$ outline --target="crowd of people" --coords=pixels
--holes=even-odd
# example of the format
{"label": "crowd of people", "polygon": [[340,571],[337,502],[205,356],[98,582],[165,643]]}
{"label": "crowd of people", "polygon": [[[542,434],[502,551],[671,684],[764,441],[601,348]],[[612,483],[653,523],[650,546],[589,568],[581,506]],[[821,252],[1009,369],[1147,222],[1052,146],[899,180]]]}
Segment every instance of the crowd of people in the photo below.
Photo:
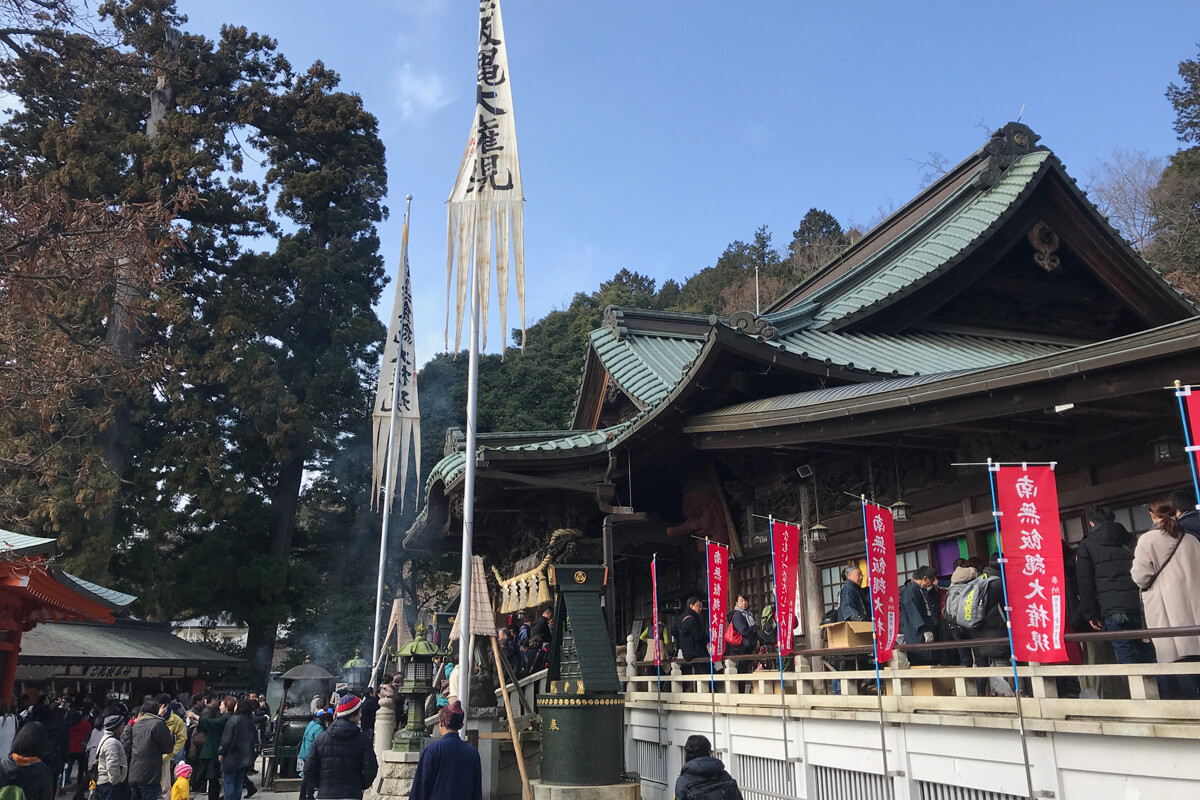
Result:
{"label": "crowd of people", "polygon": [[[1066,631],[1113,631],[1200,626],[1200,514],[1188,493],[1179,492],[1148,504],[1152,527],[1137,537],[1117,521],[1113,510],[1099,505],[1088,510],[1088,531],[1074,549],[1064,542],[1067,618]],[[995,667],[1012,665],[1008,644],[970,645],[971,640],[1008,639],[1000,558],[994,553],[988,558],[957,558],[950,575],[940,578],[931,566],[919,566],[900,590],[899,645],[963,642],[962,647],[903,649],[909,664]],[[723,623],[725,654],[735,657],[738,673],[775,667],[768,654],[774,652],[778,625],[770,603],[757,614],[741,593]],[[694,595],[664,634],[665,656],[678,655],[684,673],[709,672],[709,628],[702,599]],[[1200,661],[1200,636],[1113,639],[1112,646],[1117,663],[1164,663]],[[827,613],[822,622],[871,620],[871,604],[860,567],[852,563],[841,570],[842,583],[837,605]],[[1200,698],[1200,685],[1194,675],[1160,677],[1161,698]],[[1012,683],[999,677],[977,682],[980,693],[1013,695]],[[844,656],[825,659],[835,670],[867,667],[867,659]],[[1077,679],[1058,679],[1059,697],[1078,697],[1083,691]],[[1084,647],[1068,641],[1071,663],[1085,663]],[[648,628],[642,635],[644,659],[650,659]],[[1087,660],[1100,663],[1103,658],[1094,653]],[[763,660],[744,657],[762,653]]]}

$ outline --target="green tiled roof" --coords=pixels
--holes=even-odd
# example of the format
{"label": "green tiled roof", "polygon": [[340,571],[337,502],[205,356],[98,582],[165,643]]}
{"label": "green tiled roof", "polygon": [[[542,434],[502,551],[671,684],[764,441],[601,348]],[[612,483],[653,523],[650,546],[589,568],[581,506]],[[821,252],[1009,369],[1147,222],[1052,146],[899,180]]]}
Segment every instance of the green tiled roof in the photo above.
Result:
{"label": "green tiled roof", "polygon": [[60,571],[62,576],[71,584],[95,596],[103,602],[116,608],[126,607],[136,600],[136,596],[128,594],[90,582],[64,571]]}
{"label": "green tiled roof", "polygon": [[6,530],[0,528],[0,553],[10,553],[16,556],[38,553],[50,552],[54,550],[56,543],[55,539],[30,536]]}
{"label": "green tiled roof", "polygon": [[805,330],[792,333],[779,340],[779,345],[789,352],[833,366],[887,376],[916,375],[988,367],[1037,357],[1061,351],[1065,346],[988,338],[946,333],[914,332],[897,335],[850,333]]}
{"label": "green tiled roof", "polygon": [[695,359],[703,344],[702,338],[661,335],[628,335],[618,338],[607,328],[601,328],[590,333],[592,344],[601,362],[614,382],[644,408],[660,402],[680,380],[687,366]]}
{"label": "green tiled roof", "polygon": [[1048,150],[1021,155],[992,187],[982,190],[972,182],[966,183],[905,234],[882,249],[851,272],[812,297],[822,305],[815,319],[818,324],[828,324],[843,320],[925,281],[959,259],[974,245],[982,240],[1017,202],[1051,156]]}
{"label": "green tiled roof", "polygon": [[538,452],[563,451],[586,448],[605,444],[617,437],[621,433],[632,424],[628,421],[617,425],[603,429],[575,432],[569,435],[551,439],[520,444],[489,448],[485,450],[507,452]]}

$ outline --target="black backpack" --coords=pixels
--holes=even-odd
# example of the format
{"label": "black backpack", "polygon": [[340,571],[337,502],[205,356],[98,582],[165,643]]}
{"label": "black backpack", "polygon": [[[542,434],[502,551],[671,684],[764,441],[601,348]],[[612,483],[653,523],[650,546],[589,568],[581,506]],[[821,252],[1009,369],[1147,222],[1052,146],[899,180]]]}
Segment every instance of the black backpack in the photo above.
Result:
{"label": "black backpack", "polygon": [[692,784],[687,787],[682,795],[677,795],[675,800],[744,800],[735,780],[730,777],[706,782]]}

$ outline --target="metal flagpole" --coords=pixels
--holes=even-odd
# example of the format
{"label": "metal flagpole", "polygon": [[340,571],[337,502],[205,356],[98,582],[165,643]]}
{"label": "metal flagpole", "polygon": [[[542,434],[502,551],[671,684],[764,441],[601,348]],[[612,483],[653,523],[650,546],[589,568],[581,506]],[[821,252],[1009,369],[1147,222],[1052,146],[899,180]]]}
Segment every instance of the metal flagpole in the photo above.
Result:
{"label": "metal flagpole", "polygon": [[654,553],[651,564],[654,611],[654,617],[652,627],[653,631],[653,645],[655,657],[655,665],[657,681],[657,725],[661,743],[662,737],[661,710],[661,665],[660,638],[658,612],[657,582],[656,559],[658,553]]}
{"label": "metal flagpole", "polygon": [[[885,732],[885,724],[879,661],[878,639],[879,623],[874,614],[875,609],[872,583],[869,578],[868,569],[868,584],[869,600],[872,611],[872,632],[874,655],[874,659],[880,738],[884,777],[889,789],[889,795],[894,795],[887,760],[887,750]],[[867,530],[866,507],[868,502],[865,495],[860,495],[863,515],[864,542],[868,556],[870,552],[869,536]]]}
{"label": "metal flagpole", "polygon": [[1196,509],[1200,510],[1200,478],[1197,474],[1196,457],[1196,448],[1193,433],[1188,423],[1188,418],[1185,407],[1184,397],[1191,394],[1192,386],[1185,387],[1176,379],[1174,387],[1180,411],[1185,439],[1185,451],[1190,465],[1193,482]]}
{"label": "metal flagpole", "polygon": [[465,466],[460,600],[458,612],[460,636],[459,649],[459,662],[460,678],[459,697],[464,709],[469,708],[469,693],[471,645],[472,636],[470,607],[473,527],[474,523],[474,499],[477,452],[477,424],[480,304],[478,270],[488,266],[476,253],[471,270],[471,315],[469,335],[468,389],[466,417],[466,453]]}
{"label": "metal flagpole", "polygon": [[775,606],[777,649],[781,706],[781,718],[783,738],[785,770],[789,788],[792,783],[792,771],[790,763],[787,722],[786,699],[782,658],[782,636],[783,624],[779,614],[780,600],[778,593],[778,565],[775,558],[776,554],[774,538],[774,518],[768,517],[770,541],[772,553],[772,572],[773,584],[776,589],[775,595]]}
{"label": "metal flagpole", "polygon": [[[383,511],[375,606],[375,612],[371,663],[374,667],[370,683],[373,687],[382,647],[380,635],[385,566],[389,527],[396,472],[396,458],[395,431],[398,411],[399,391],[399,374],[401,359],[398,352],[393,374],[388,442],[387,476]],[[406,207],[403,230],[402,255],[398,278],[402,287],[407,266],[407,250],[409,223],[412,195],[406,196]]]}
{"label": "metal flagpole", "polygon": [[992,459],[988,458],[988,471],[993,507],[994,524],[1000,569],[1001,573],[1000,577],[1003,593],[1005,623],[1010,647],[1010,662],[1012,666],[1014,681],[1013,689],[1018,715],[1019,731],[1026,776],[1029,800],[1034,800],[1034,794],[1021,697],[1021,693],[1015,653],[1005,572],[1005,560],[1000,525],[1001,512],[998,507],[998,503],[995,473],[1000,465],[992,465]]}

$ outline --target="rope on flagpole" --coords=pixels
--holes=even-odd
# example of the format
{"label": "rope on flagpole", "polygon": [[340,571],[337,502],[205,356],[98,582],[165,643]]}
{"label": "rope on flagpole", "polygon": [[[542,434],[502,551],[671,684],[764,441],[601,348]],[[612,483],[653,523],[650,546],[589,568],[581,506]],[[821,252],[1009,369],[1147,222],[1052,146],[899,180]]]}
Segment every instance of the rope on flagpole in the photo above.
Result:
{"label": "rope on flagpole", "polygon": [[[1034,800],[1035,796],[1033,788],[1032,778],[1021,699],[1021,689],[1018,675],[1011,621],[1005,569],[1006,561],[1004,554],[1001,531],[996,482],[995,475],[1000,463],[994,465],[990,457],[987,463],[990,488],[993,505],[993,515],[1002,586],[1006,629],[1010,648],[1010,659],[1014,680],[1013,690],[1018,714],[1019,731],[1027,783],[1027,787],[1029,800]],[[1028,463],[1022,463],[1022,468],[1026,467]]]}
{"label": "rope on flagpole", "polygon": [[779,614],[780,600],[778,590],[778,568],[774,538],[775,519],[768,515],[770,540],[772,552],[772,575],[775,588],[776,645],[777,649],[781,706],[781,720],[783,737],[785,773],[789,790],[792,786],[792,770],[789,750],[786,698],[782,657],[782,637],[783,623]]}
{"label": "rope on flagpole", "polygon": [[1200,509],[1200,478],[1197,473],[1196,458],[1196,448],[1194,442],[1193,432],[1189,425],[1185,406],[1184,397],[1189,396],[1192,390],[1191,385],[1184,386],[1177,379],[1173,387],[1177,398],[1185,440],[1185,453],[1187,454],[1193,480],[1194,500],[1197,509]]}
{"label": "rope on flagpole", "polygon": [[[870,579],[870,564],[868,563],[868,594],[872,612],[872,631],[879,726],[883,772],[886,784],[889,788],[888,795],[894,797],[894,787],[888,767],[884,712],[882,700],[882,690],[880,673],[878,639],[879,621],[875,619],[874,588]],[[869,558],[870,547],[866,513],[867,500],[865,495],[860,495],[863,517],[864,544]]]}

